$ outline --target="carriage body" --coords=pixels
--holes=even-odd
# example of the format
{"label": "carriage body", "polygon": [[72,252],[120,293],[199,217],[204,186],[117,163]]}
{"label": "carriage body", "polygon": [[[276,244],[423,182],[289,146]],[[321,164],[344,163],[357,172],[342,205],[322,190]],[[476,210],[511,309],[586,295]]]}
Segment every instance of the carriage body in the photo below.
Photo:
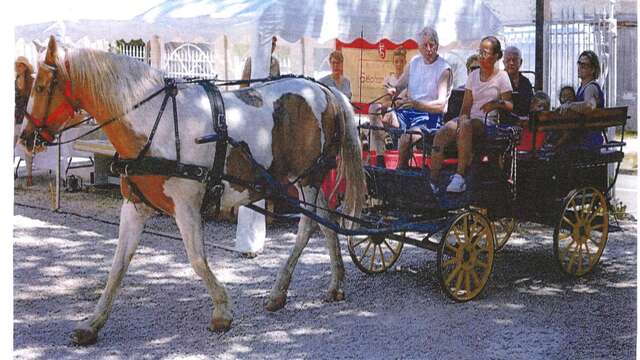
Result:
{"label": "carriage body", "polygon": [[[611,127],[625,126],[627,117],[627,108],[597,109],[590,115],[571,114],[562,116],[554,112],[532,113],[529,123],[532,145],[526,150],[518,150],[521,128],[517,126],[499,126],[474,145],[474,159],[467,175],[467,192],[452,194],[441,191],[433,193],[429,184],[429,139],[424,140],[422,153],[415,153],[411,163],[416,166],[408,170],[388,169],[383,167],[365,166],[369,201],[369,206],[362,215],[369,223],[390,229],[389,234],[369,238],[369,243],[349,239],[349,250],[355,264],[366,273],[385,272],[396,261],[404,243],[436,251],[441,285],[447,295],[457,301],[471,300],[481,293],[492,267],[494,252],[502,248],[516,227],[517,221],[530,221],[554,227],[554,254],[562,270],[569,275],[582,276],[594,269],[604,249],[608,235],[608,210],[611,190],[617,176],[609,177],[610,164],[620,164],[624,156],[624,141],[607,140],[597,149],[566,151],[535,147],[542,133],[553,131],[605,131]],[[444,162],[441,174],[446,178],[455,172],[455,158]],[[370,252],[368,247],[378,245],[378,252]],[[471,251],[467,239],[476,248]],[[387,259],[384,253],[385,247],[389,249]],[[476,276],[479,280],[468,280]]]}

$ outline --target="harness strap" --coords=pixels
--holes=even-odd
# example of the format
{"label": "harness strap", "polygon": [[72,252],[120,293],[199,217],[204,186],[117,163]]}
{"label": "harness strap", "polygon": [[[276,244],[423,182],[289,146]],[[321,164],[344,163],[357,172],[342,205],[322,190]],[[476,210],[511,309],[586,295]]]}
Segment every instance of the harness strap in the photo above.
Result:
{"label": "harness strap", "polygon": [[113,159],[110,169],[112,173],[128,176],[153,175],[160,175],[172,177],[179,177],[193,180],[201,182],[205,182],[209,175],[210,169],[204,166],[189,164],[182,164],[177,161],[154,157],[144,157],[141,159],[121,159],[117,158]]}
{"label": "harness strap", "polygon": [[[165,79],[166,84],[165,89],[165,95],[160,109],[146,144],[139,153],[136,158],[139,160],[142,159],[150,147],[167,104],[168,98],[172,96],[174,108],[174,123],[177,122],[177,114],[175,110],[175,96],[177,93],[177,88],[174,81],[173,83],[170,79]],[[178,160],[179,158],[179,154],[177,154]],[[175,126],[177,127],[177,123]]]}
{"label": "harness strap", "polygon": [[219,216],[222,194],[224,190],[224,186],[222,180],[226,158],[227,146],[229,138],[227,130],[225,109],[223,100],[219,89],[212,82],[206,81],[198,82],[203,88],[208,97],[212,112],[212,118],[214,131],[217,135],[213,166],[210,172],[209,178],[206,182],[206,191],[202,207],[202,209],[206,209],[206,203],[210,198],[213,202],[215,209],[215,215]]}

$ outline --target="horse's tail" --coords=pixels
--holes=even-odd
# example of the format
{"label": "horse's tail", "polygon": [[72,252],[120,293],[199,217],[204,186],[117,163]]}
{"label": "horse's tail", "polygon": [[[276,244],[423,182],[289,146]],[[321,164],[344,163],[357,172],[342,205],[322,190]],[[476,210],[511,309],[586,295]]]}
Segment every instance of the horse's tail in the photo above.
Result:
{"label": "horse's tail", "polygon": [[[330,88],[338,102],[338,116],[340,120],[341,136],[339,153],[340,159],[338,163],[336,181],[336,187],[344,177],[346,184],[346,188],[342,208],[342,212],[348,216],[359,217],[364,204],[366,191],[366,185],[362,159],[359,132],[357,128],[354,110],[348,98],[338,90],[334,88]],[[354,224],[350,221],[345,221],[344,226],[348,228],[352,228]]]}

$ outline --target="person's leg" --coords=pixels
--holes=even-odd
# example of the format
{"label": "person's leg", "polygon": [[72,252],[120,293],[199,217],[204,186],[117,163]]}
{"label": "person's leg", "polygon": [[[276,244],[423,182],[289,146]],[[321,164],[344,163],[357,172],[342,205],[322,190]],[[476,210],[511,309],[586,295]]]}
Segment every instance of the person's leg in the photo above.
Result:
{"label": "person's leg", "polygon": [[[400,137],[399,146],[399,151],[398,168],[404,169],[409,167],[409,162],[411,158],[413,145],[422,138],[422,135],[414,134],[404,134]],[[422,130],[418,127],[413,127],[408,130],[411,131],[419,131]]]}
{"label": "person's leg", "polygon": [[457,139],[458,155],[458,164],[456,173],[447,187],[447,192],[462,192],[466,190],[466,186],[464,176],[467,168],[471,163],[473,155],[473,133],[480,134],[484,131],[484,126],[482,121],[478,119],[467,119],[464,121],[460,121],[459,126]]}
{"label": "person's leg", "polygon": [[[380,156],[384,154],[385,146],[385,136],[386,132],[381,130],[371,130],[370,149],[377,152],[375,153]],[[377,103],[376,103],[370,105],[369,110],[369,121],[372,126],[382,127],[385,125],[383,124],[382,105]]]}
{"label": "person's leg", "polygon": [[430,179],[433,184],[438,181],[440,171],[444,158],[444,149],[449,143],[454,142],[456,138],[456,134],[458,118],[455,118],[444,124],[437,132],[434,138],[431,151]]}
{"label": "person's leg", "polygon": [[478,119],[467,119],[464,125],[461,125],[458,137],[458,153],[459,160],[457,169],[457,173],[464,176],[467,167],[471,164],[473,157],[473,140],[474,136],[481,136],[484,132],[484,124],[482,120]]}
{"label": "person's leg", "polygon": [[391,112],[387,112],[382,118],[382,121],[386,128],[387,127],[399,128],[400,126],[399,120],[397,114],[393,111],[389,111]]}

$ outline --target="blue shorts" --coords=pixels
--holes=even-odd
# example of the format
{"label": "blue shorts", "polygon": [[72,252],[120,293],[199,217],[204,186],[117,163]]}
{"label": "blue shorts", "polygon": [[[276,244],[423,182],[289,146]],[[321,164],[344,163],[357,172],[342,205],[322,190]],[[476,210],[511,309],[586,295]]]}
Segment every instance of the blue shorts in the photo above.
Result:
{"label": "blue shorts", "polygon": [[420,111],[413,109],[398,109],[395,110],[400,126],[400,128],[405,130],[417,127],[424,133],[432,133],[439,129],[442,125],[443,118],[443,114],[439,113],[432,113]]}

